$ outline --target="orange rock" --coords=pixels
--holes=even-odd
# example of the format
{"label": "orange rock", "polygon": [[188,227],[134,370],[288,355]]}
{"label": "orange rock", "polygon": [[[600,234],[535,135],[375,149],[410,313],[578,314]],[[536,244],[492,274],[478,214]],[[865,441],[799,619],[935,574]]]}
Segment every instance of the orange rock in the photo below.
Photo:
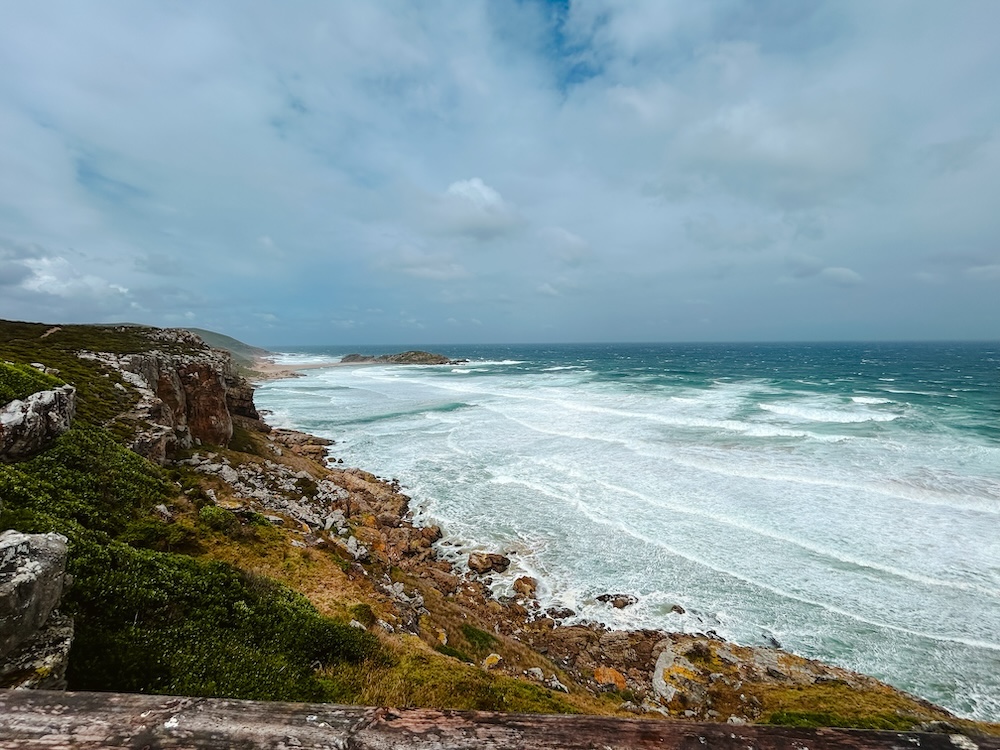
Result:
{"label": "orange rock", "polygon": [[614,685],[617,690],[626,690],[626,682],[624,676],[616,669],[609,667],[599,667],[595,669],[594,676],[595,681],[603,685]]}

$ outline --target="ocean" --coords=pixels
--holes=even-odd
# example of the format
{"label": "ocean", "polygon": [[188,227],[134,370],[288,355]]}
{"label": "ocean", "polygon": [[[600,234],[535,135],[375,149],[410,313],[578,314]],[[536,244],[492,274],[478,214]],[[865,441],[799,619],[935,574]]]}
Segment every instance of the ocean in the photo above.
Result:
{"label": "ocean", "polygon": [[[441,554],[461,564],[470,550],[504,551],[515,563],[493,582],[497,595],[509,594],[516,576],[536,576],[542,605],[571,608],[579,619],[600,621],[612,627],[708,632],[748,645],[779,644],[787,650],[863,672],[971,718],[1000,719],[1000,344],[957,343],[823,344],[532,345],[426,347],[469,363],[451,366],[369,366],[308,370],[304,377],[265,383],[255,397],[270,422],[334,439],[333,456],[382,476],[401,480],[417,519],[442,526]],[[278,362],[329,362],[356,348],[291,348]],[[632,593],[639,602],[619,611],[595,600],[600,593]],[[386,346],[363,353],[398,351]]]}

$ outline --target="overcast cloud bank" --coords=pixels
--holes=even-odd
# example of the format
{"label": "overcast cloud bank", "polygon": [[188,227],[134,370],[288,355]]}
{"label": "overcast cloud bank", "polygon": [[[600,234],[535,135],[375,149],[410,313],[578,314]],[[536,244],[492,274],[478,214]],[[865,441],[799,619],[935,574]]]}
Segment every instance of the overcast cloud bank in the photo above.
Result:
{"label": "overcast cloud bank", "polygon": [[1000,334],[1000,185],[999,4],[876,2],[455,2],[431,3],[21,3],[8,8],[0,32],[0,317],[54,321],[128,321],[213,328],[257,343],[998,338]]}

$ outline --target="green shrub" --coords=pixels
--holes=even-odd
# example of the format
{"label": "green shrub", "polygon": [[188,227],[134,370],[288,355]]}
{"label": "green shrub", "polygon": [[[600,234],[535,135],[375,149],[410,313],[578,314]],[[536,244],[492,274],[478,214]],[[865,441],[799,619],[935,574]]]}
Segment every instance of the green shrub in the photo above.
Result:
{"label": "green shrub", "polygon": [[348,612],[351,618],[359,622],[367,627],[371,627],[377,622],[377,618],[373,610],[369,604],[365,603],[359,603],[349,607]]}
{"label": "green shrub", "polygon": [[912,718],[891,714],[877,714],[865,716],[854,716],[848,717],[826,712],[788,711],[778,711],[769,715],[764,723],[803,728],[830,727],[842,727],[867,729],[904,731],[912,729],[916,723]]}
{"label": "green shrub", "polygon": [[465,638],[476,652],[485,652],[491,650],[498,641],[495,637],[487,632],[466,623],[461,624],[461,630]]}
{"label": "green shrub", "polygon": [[[68,570],[76,580],[63,599],[62,609],[75,618],[75,634],[67,676],[71,689],[209,695],[266,700],[326,700],[343,695],[344,686],[329,677],[340,665],[385,659],[381,644],[373,635],[321,616],[304,597],[269,579],[242,573],[230,566],[161,551],[197,541],[193,530],[151,516],[154,505],[171,501],[177,488],[167,480],[163,470],[117,444],[105,431],[87,426],[70,429],[39,456],[14,465],[0,465],[0,494],[4,505],[0,518],[3,527],[36,533],[58,531],[70,539]],[[237,517],[225,510],[207,505],[199,511],[199,519],[224,528],[241,528]],[[319,666],[326,667],[327,677],[315,676]]]}
{"label": "green shrub", "polygon": [[264,700],[326,700],[326,683],[316,677],[315,668],[379,657],[382,649],[375,636],[321,616],[304,597],[273,581],[242,573],[225,564],[202,562],[186,556],[134,549],[117,541],[105,546],[83,541],[74,545],[71,570],[76,579],[68,607],[76,622],[76,636],[71,653],[68,677],[70,689],[208,695]]}
{"label": "green shrub", "polygon": [[36,392],[54,388],[64,384],[57,378],[43,372],[29,365],[0,361],[0,406],[16,399],[23,399]]}
{"label": "green shrub", "polygon": [[121,540],[132,546],[164,552],[181,551],[196,551],[201,547],[198,543],[196,531],[179,523],[172,523],[156,518],[147,518],[131,523],[122,535]]}
{"label": "green shrub", "polygon": [[74,521],[89,529],[103,531],[115,536],[121,534],[132,521],[147,514],[154,505],[164,502],[172,496],[172,487],[165,481],[162,469],[115,442],[104,430],[90,427],[74,427],[57,439],[49,449],[30,460],[17,464],[23,482],[34,482],[38,491],[21,494],[18,506],[45,513],[56,518]]}
{"label": "green shrub", "polygon": [[469,656],[460,650],[443,644],[434,645],[435,650],[443,654],[459,660],[466,663],[474,663],[474,660]]}
{"label": "green shrub", "polygon": [[201,507],[198,513],[198,522],[215,531],[231,536],[238,534],[241,527],[239,520],[232,512],[214,505],[207,505]]}

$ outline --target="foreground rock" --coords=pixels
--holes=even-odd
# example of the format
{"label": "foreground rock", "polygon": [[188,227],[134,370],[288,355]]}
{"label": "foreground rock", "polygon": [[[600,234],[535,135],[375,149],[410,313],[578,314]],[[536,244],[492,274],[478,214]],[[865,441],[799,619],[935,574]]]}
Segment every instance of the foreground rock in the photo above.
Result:
{"label": "foreground rock", "polygon": [[56,612],[64,588],[67,551],[66,538],[56,534],[25,534],[15,531],[5,531],[0,536],[0,687],[60,689],[66,687],[64,679],[73,632],[72,621]]}
{"label": "foreground rock", "polygon": [[0,743],[7,747],[139,748],[150,747],[220,748],[293,747],[303,750],[337,748],[434,750],[536,748],[579,750],[586,748],[629,748],[635,750],[680,750],[684,748],[710,748],[714,750],[743,750],[751,748],[834,750],[875,750],[879,748],[919,748],[923,750],[1000,750],[998,738],[910,732],[863,731],[831,728],[813,729],[656,721],[587,716],[526,715],[405,708],[394,709],[326,704],[261,702],[132,694],[7,692],[0,694]]}

